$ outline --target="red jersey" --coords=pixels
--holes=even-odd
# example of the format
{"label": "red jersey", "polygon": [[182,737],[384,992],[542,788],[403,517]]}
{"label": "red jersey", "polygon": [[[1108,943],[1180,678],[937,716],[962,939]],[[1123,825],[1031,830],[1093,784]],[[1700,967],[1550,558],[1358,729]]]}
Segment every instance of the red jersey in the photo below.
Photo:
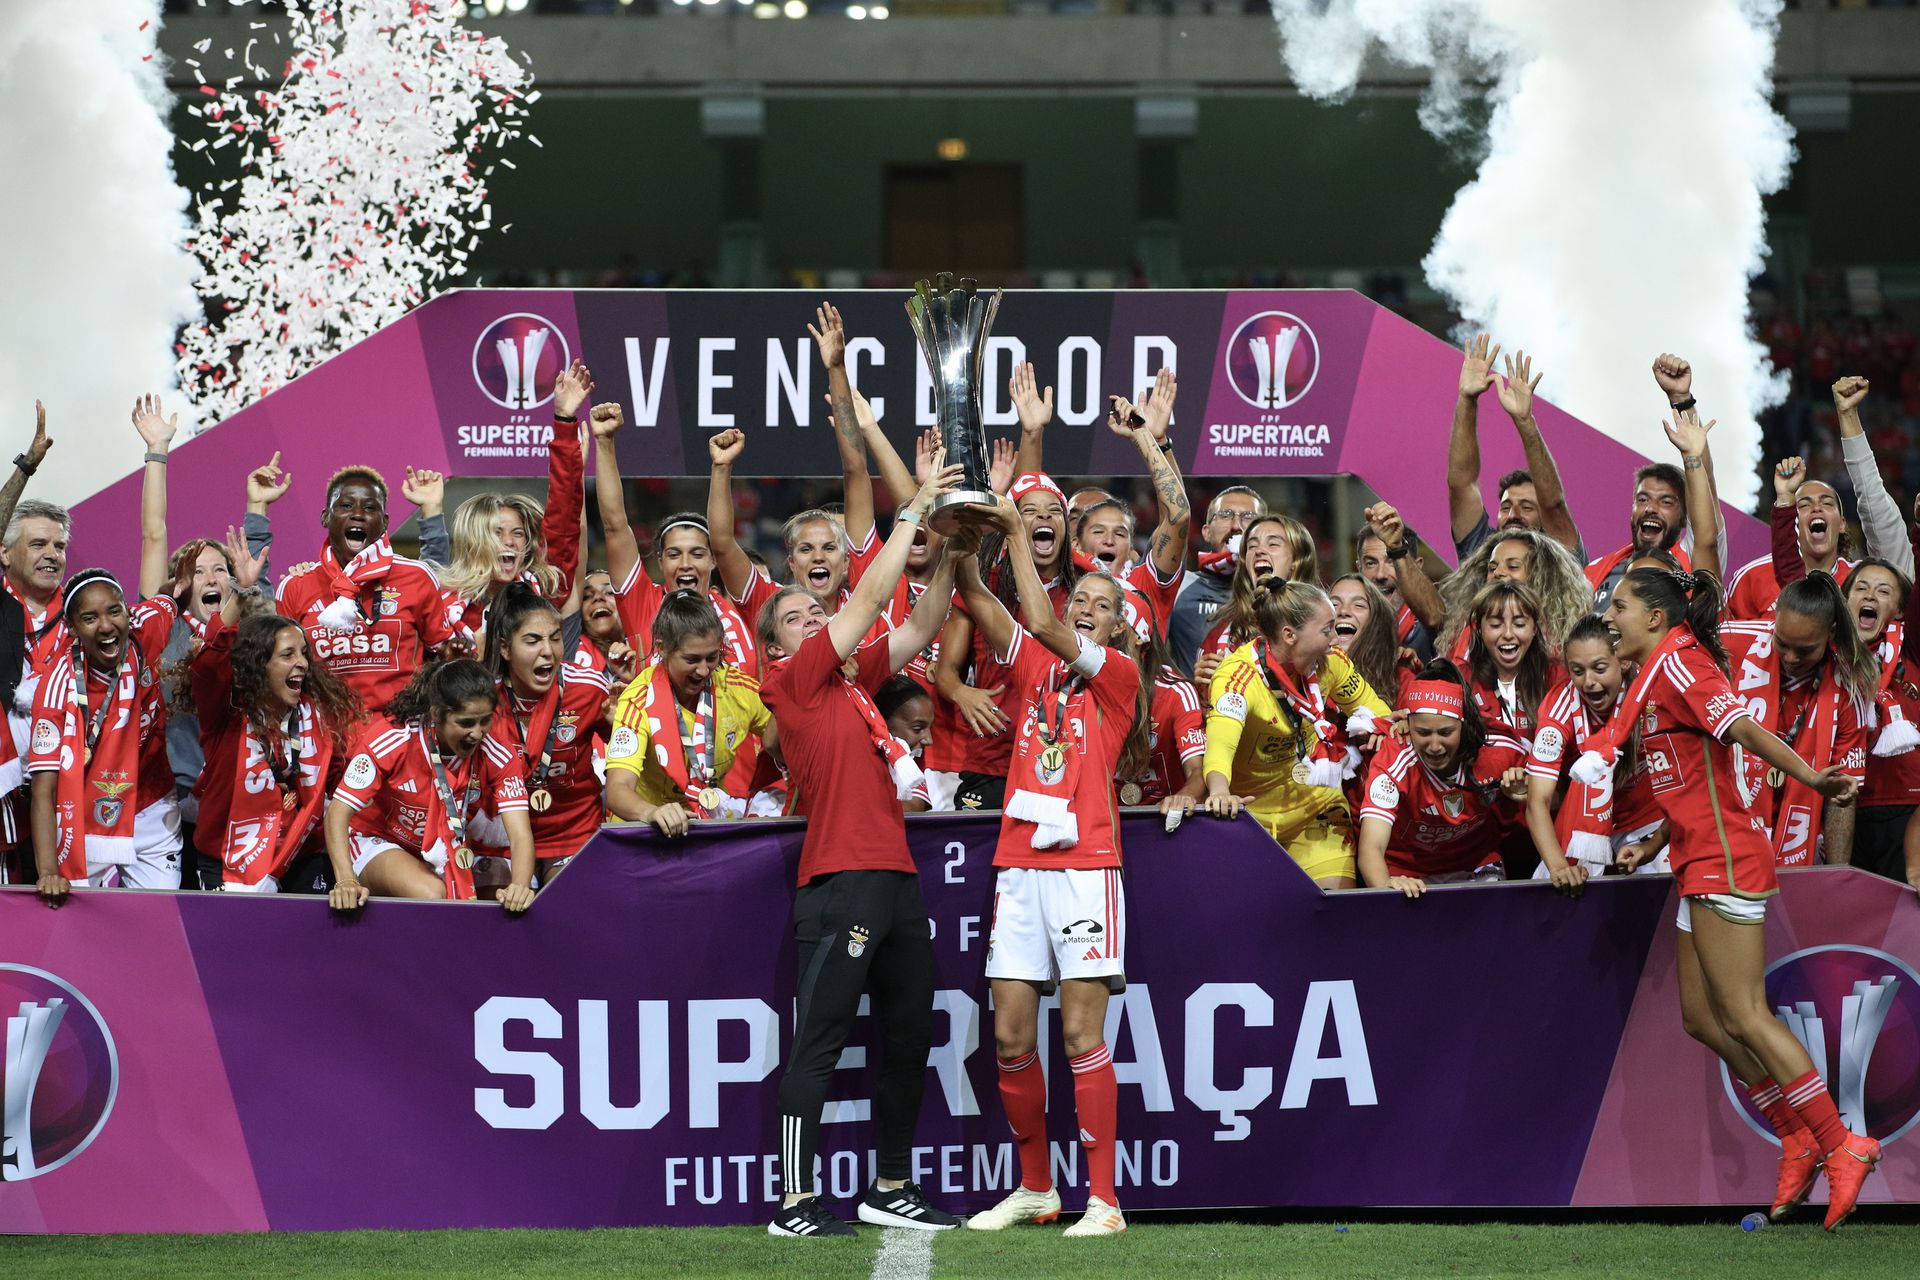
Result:
{"label": "red jersey", "polygon": [[[1902,754],[1885,756],[1868,753],[1865,785],[1859,802],[1865,806],[1920,805],[1920,748]],[[1905,655],[1883,644],[1879,652],[1882,663],[1894,663],[1888,692],[1903,718],[1911,723],[1920,724],[1920,682],[1916,682]],[[1870,737],[1875,741],[1885,730],[1889,714],[1884,706],[1879,713],[1879,727],[1871,731]]]}
{"label": "red jersey", "polygon": [[1138,781],[1143,793],[1135,803],[1154,804],[1186,785],[1188,763],[1202,759],[1206,751],[1205,712],[1193,684],[1176,673],[1163,668],[1154,684],[1150,714],[1150,752],[1147,771]]}
{"label": "red jersey", "polygon": [[1698,645],[1688,645],[1664,655],[1654,669],[1640,721],[1642,759],[1654,797],[1670,823],[1670,859],[1683,894],[1731,893],[1748,896],[1765,896],[1777,890],[1773,849],[1764,825],[1743,800],[1727,734],[1734,724],[1751,714],[1709,654]]}
{"label": "red jersey", "polygon": [[1460,765],[1445,777],[1432,771],[1411,744],[1393,739],[1376,753],[1369,770],[1360,820],[1377,819],[1393,824],[1385,856],[1390,874],[1420,878],[1470,871],[1500,862],[1503,821],[1498,812],[1500,775],[1510,768],[1522,765],[1526,757],[1518,741],[1491,728],[1473,764],[1472,776]]}
{"label": "red jersey", "polygon": [[[1004,692],[994,701],[1011,725],[1018,726],[1022,712],[1023,691],[1011,673],[992,652],[977,626],[972,633],[970,652],[971,676],[967,683],[983,691],[1003,686]],[[987,738],[977,738],[955,712],[952,718],[964,751],[964,760],[958,767],[960,771],[1004,776],[1007,772],[1014,748],[1014,733],[1011,729]],[[1057,579],[1046,585],[1057,615],[1064,608],[1070,594],[1064,583]],[[964,605],[956,595],[955,608],[965,614]]]}
{"label": "red jersey", "polygon": [[[161,660],[179,611],[172,596],[161,595],[130,606],[130,634],[117,679],[136,682],[135,700],[140,712],[137,729],[139,737],[134,807],[136,812],[175,794],[175,783],[166,751],[166,711],[161,682]],[[42,679],[35,693],[32,721],[34,728],[24,766],[25,775],[60,770],[62,744],[59,737],[41,733],[42,722],[55,727],[64,719],[65,705],[55,705],[49,697],[54,682]],[[82,659],[86,680],[85,707],[97,710],[112,693],[112,678],[99,673]],[[76,650],[69,646],[64,659],[70,662]],[[95,755],[95,762],[105,761],[105,752]],[[104,726],[103,735],[117,727]]]}
{"label": "red jersey", "polygon": [[[593,767],[594,735],[608,728],[604,716],[609,687],[605,676],[565,663],[558,670],[554,686],[543,698],[525,703],[503,682],[489,736],[517,758],[530,796],[543,786],[552,803],[544,812],[528,804],[538,858],[571,857],[598,830],[602,815],[602,784]],[[539,737],[545,733],[544,752]]]}
{"label": "red jersey", "polygon": [[[360,728],[349,764],[332,798],[353,810],[348,829],[417,853],[425,853],[446,838],[441,832],[427,832],[428,804],[438,785],[425,734],[432,731],[418,724],[395,725],[389,720],[377,719]],[[489,736],[464,759],[446,762],[449,792],[469,824],[480,816],[528,811],[524,778],[517,754]],[[471,805],[465,804],[470,788],[475,796]]]}
{"label": "red jersey", "polygon": [[[757,625],[762,609],[783,588],[756,564],[745,590],[732,600],[747,623],[750,632]],[[851,597],[853,588],[870,567],[883,545],[871,532],[863,546],[849,551],[848,576],[830,610],[835,612],[845,607]],[[884,636],[897,624],[894,619],[903,620],[912,606],[904,575],[863,640]]]}
{"label": "red jersey", "polygon": [[[1770,554],[1751,561],[1737,571],[1729,581],[1725,616],[1727,620],[1755,620],[1770,619],[1775,611],[1781,589]],[[1836,562],[1832,574],[1836,582],[1844,580],[1852,566],[1843,558]]]}
{"label": "red jersey", "polygon": [[[645,666],[654,651],[652,635],[654,622],[666,593],[651,579],[643,564],[637,562],[626,581],[615,586],[616,609],[630,646],[636,654],[636,670]],[[757,678],[760,672],[759,658],[752,625],[722,589],[715,587],[709,590],[709,598],[720,617],[728,663]],[[583,640],[582,649],[593,648],[591,641]]]}
{"label": "red jersey", "polygon": [[[888,632],[904,624],[919,594],[903,572],[887,602],[883,605],[877,627],[882,624]],[[842,594],[842,605],[871,568],[884,544],[875,532],[870,531],[863,545],[851,551],[849,557],[847,585]]]}
{"label": "red jersey", "polygon": [[[825,874],[849,869],[917,872],[907,846],[903,813],[886,760],[874,743],[872,725],[840,669],[843,664],[826,626],[821,628],[788,659],[771,665],[760,695],[777,720],[782,750],[796,797],[796,812],[807,818],[798,875],[801,886]],[[857,687],[868,701],[893,675],[885,637],[867,640],[853,652]]]}
{"label": "red jersey", "polygon": [[[1138,665],[1117,649],[1098,649],[1100,668],[1091,676],[1080,676],[1022,628],[1016,627],[1011,651],[1004,656],[1004,666],[1020,701],[1003,818],[993,863],[996,867],[1103,868],[1120,866],[1118,810],[1114,799],[1114,778],[1133,720],[1141,676]],[[1015,816],[1025,795],[1064,799],[1077,824],[1078,839],[1068,847],[1034,848],[1033,839],[1041,829],[1036,820]],[[1054,720],[1058,731],[1072,737],[1073,753],[1063,765],[1048,756],[1041,716]]]}
{"label": "red jersey", "polygon": [[[1579,756],[1589,736],[1603,729],[1607,721],[1595,721],[1577,689],[1566,681],[1555,686],[1541,704],[1536,733],[1525,765],[1528,775],[1565,783],[1570,766]],[[1661,811],[1653,796],[1643,761],[1638,761],[1626,784],[1617,786],[1613,798],[1612,830],[1619,833],[1633,832],[1660,820]]]}
{"label": "red jersey", "polygon": [[[1467,681],[1468,691],[1490,733],[1498,727],[1520,741],[1523,750],[1530,747],[1539,722],[1539,707],[1525,705],[1516,688],[1502,688],[1497,681],[1491,687],[1482,687],[1474,677],[1469,666],[1463,659],[1459,667]],[[1567,679],[1565,669],[1556,660],[1549,668],[1546,687],[1551,690]]]}
{"label": "red jersey", "polygon": [[39,676],[57,656],[67,653],[71,646],[71,638],[62,613],[62,591],[55,591],[46,609],[36,613],[4,574],[0,574],[0,585],[21,604],[24,616],[24,632],[27,649],[27,661],[30,674]]}
{"label": "red jersey", "polygon": [[1134,563],[1114,575],[1124,588],[1122,603],[1123,614],[1128,624],[1142,641],[1150,640],[1156,634],[1164,640],[1174,601],[1184,578],[1184,567],[1177,569],[1171,580],[1163,583],[1159,580],[1156,566],[1150,560]]}
{"label": "red jersey", "polygon": [[424,562],[395,556],[386,577],[362,590],[359,615],[352,631],[335,631],[319,622],[320,613],[334,600],[330,573],[321,564],[282,580],[275,598],[277,611],[306,630],[315,658],[324,661],[358,694],[371,712],[382,712],[422,665],[427,650],[435,649],[461,633],[457,623],[464,607],[458,598],[443,589],[432,569]]}

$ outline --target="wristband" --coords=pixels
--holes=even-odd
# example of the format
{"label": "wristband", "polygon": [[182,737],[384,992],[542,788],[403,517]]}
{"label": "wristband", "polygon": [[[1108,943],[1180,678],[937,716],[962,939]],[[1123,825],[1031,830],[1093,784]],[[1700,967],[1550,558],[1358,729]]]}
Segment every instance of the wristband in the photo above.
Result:
{"label": "wristband", "polygon": [[1670,407],[1673,412],[1678,413],[1693,409],[1697,403],[1696,398],[1689,394],[1685,399],[1675,402],[1671,402]]}
{"label": "wristband", "polygon": [[922,526],[923,517],[921,513],[910,508],[899,515],[899,521],[914,527]]}
{"label": "wristband", "polygon": [[1386,553],[1388,558],[1394,560],[1404,559],[1410,555],[1413,549],[1409,540],[1404,538],[1398,545],[1388,548]]}
{"label": "wristband", "polygon": [[158,462],[164,464],[169,460],[167,454],[148,451],[143,456],[143,461],[150,462]]}
{"label": "wristband", "polygon": [[1158,442],[1158,448],[1163,452],[1169,454],[1173,453],[1174,447],[1170,439]]}
{"label": "wristband", "polygon": [[21,453],[14,458],[14,466],[30,477],[36,473],[38,464],[28,460],[25,454]]}
{"label": "wristband", "polygon": [[573,414],[563,415],[556,413],[555,418],[556,423],[562,423],[577,424],[578,420],[577,414]]}

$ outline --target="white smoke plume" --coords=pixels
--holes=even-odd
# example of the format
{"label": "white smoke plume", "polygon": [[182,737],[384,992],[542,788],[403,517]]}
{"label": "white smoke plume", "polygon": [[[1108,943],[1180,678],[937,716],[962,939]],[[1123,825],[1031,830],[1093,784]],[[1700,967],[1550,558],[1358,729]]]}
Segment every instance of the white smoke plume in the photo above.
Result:
{"label": "white smoke plume", "polygon": [[1659,426],[1661,401],[1649,371],[1654,356],[1668,350],[1690,359],[1702,415],[1719,420],[1713,436],[1722,497],[1749,509],[1758,490],[1759,412],[1786,395],[1749,328],[1747,288],[1765,253],[1762,197],[1784,184],[1792,156],[1791,128],[1769,103],[1780,0],[1287,0],[1272,0],[1287,64],[1299,87],[1311,96],[1338,100],[1353,91],[1370,50],[1432,72],[1421,121],[1434,134],[1455,140],[1474,128],[1475,81],[1486,81],[1490,109],[1477,176],[1457,193],[1423,265],[1429,282],[1452,298],[1469,328],[1489,330],[1507,349],[1525,348],[1545,372],[1542,395],[1634,449],[1666,461],[1672,451]]}
{"label": "white smoke plume", "polygon": [[192,286],[196,266],[185,250],[187,194],[175,183],[166,113],[170,100],[154,53],[161,0],[7,0],[0,4],[0,173],[11,175],[0,203],[0,241],[6,294],[0,310],[0,458],[11,457],[32,439],[34,400],[44,400],[55,446],[30,487],[32,496],[71,503],[136,470],[143,447],[128,418],[136,395],[156,390],[190,422],[191,410],[173,390],[173,340],[178,325],[200,312]]}

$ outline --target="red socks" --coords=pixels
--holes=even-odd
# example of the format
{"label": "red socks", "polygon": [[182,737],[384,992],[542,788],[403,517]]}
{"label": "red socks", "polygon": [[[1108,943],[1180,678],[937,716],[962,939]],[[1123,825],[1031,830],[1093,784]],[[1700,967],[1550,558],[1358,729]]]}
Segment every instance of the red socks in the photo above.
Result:
{"label": "red socks", "polygon": [[1824,1155],[1829,1155],[1841,1146],[1848,1134],[1825,1085],[1815,1070],[1810,1070],[1781,1088],[1784,1097],[1813,1135],[1815,1143]]}
{"label": "red socks", "polygon": [[1117,1083],[1108,1046],[1102,1043],[1079,1057],[1070,1059],[1082,1150],[1086,1154],[1090,1194],[1110,1205],[1117,1204],[1114,1182],[1115,1158],[1114,1144],[1117,1104]]}
{"label": "red socks", "polygon": [[1022,1176],[1022,1187],[1042,1193],[1052,1187],[1046,1137],[1046,1082],[1035,1051],[1014,1060],[999,1060],[999,1086],[1005,1112],[1014,1135]]}
{"label": "red socks", "polygon": [[1763,1112],[1778,1137],[1784,1141],[1807,1127],[1793,1108],[1785,1100],[1782,1090],[1770,1076],[1765,1076],[1748,1087],[1749,1097],[1757,1108]]}

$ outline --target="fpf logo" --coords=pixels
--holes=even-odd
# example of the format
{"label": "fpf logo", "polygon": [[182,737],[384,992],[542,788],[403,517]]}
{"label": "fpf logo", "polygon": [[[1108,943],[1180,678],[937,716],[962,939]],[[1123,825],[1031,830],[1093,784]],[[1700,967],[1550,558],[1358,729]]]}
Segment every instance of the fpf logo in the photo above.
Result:
{"label": "fpf logo", "polygon": [[473,350],[472,365],[476,386],[494,403],[511,411],[527,411],[547,402],[552,396],[555,379],[572,361],[564,334],[552,321],[533,313],[513,313],[494,320],[481,332]]}
{"label": "fpf logo", "polygon": [[[1831,944],[1787,954],[1768,968],[1766,979],[1767,1002],[1806,1049],[1818,1073],[1826,1082],[1846,1127],[1888,1144],[1906,1134],[1920,1119],[1920,1075],[1912,1067],[1920,1057],[1920,975],[1899,958],[1874,948]],[[1729,1099],[1746,1122],[1769,1141],[1778,1142],[1764,1116],[1759,1114],[1723,1064],[1722,1077]]]}
{"label": "fpf logo", "polygon": [[1226,371],[1230,385],[1241,399],[1258,410],[1273,412],[1293,405],[1307,393],[1317,376],[1320,358],[1317,340],[1305,321],[1286,312],[1270,311],[1254,315],[1239,325],[1226,345]]}
{"label": "fpf logo", "polygon": [[26,966],[0,963],[0,1013],[4,1013],[4,1062],[0,1069],[0,1181],[21,1181],[53,1171],[79,1155],[103,1129],[117,1094],[118,1060],[111,1034],[96,1007],[71,985],[49,972]]}

